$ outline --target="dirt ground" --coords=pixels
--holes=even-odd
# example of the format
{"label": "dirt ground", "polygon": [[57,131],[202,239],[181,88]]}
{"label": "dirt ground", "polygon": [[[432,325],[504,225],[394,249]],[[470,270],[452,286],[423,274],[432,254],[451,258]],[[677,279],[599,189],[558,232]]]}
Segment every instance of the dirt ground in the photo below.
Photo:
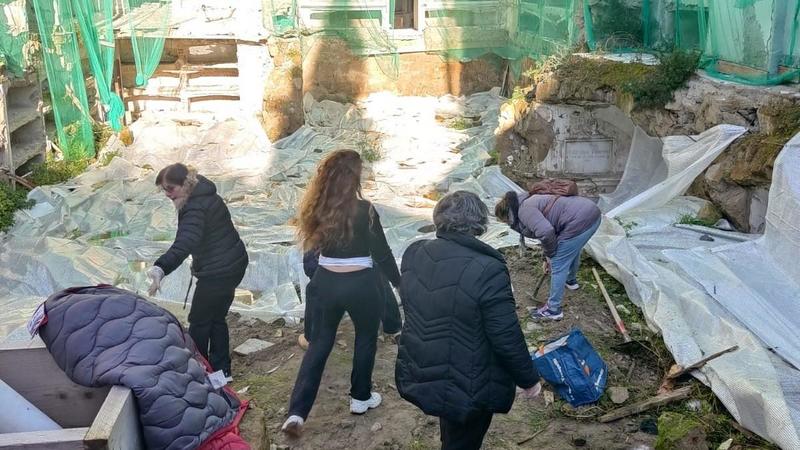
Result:
{"label": "dirt ground", "polygon": [[[424,415],[415,407],[400,398],[394,384],[394,370],[397,347],[390,338],[379,342],[373,378],[374,390],[383,395],[383,405],[361,416],[351,415],[349,411],[349,384],[354,334],[352,324],[346,318],[341,324],[337,343],[328,361],[317,400],[305,426],[302,438],[292,441],[278,431],[283,421],[296,374],[304,352],[296,343],[300,328],[286,326],[280,321],[272,324],[244,319],[230,315],[231,345],[235,347],[249,338],[258,338],[274,343],[273,347],[245,357],[233,356],[234,389],[251,401],[251,407],[241,425],[242,436],[256,449],[284,448],[299,449],[436,449],[440,448],[438,419]],[[527,307],[535,305],[532,294],[541,271],[539,259],[531,249],[521,257],[514,248],[505,252],[512,278],[522,329],[531,348],[565,334],[573,327],[580,328],[604,359],[609,369],[608,387],[621,386],[628,390],[630,397],[624,405],[656,395],[663,374],[671,359],[660,341],[649,333],[619,284],[603,272],[603,281],[616,304],[623,305],[622,316],[635,336],[648,344],[648,349],[629,355],[614,348],[621,340],[591,272],[594,263],[586,258],[579,275],[581,290],[567,292],[565,296],[565,319],[559,322],[537,323],[527,318]],[[651,411],[607,424],[600,424],[595,418],[621,405],[614,405],[606,394],[597,405],[575,409],[563,402],[546,386],[543,394],[534,400],[517,399],[509,415],[496,415],[484,443],[483,449],[638,449],[655,448],[658,411]],[[708,436],[714,448],[725,439],[728,428],[722,435]],[[535,301],[542,303],[546,301],[548,286],[544,283]],[[673,408],[686,409],[682,404]]]}

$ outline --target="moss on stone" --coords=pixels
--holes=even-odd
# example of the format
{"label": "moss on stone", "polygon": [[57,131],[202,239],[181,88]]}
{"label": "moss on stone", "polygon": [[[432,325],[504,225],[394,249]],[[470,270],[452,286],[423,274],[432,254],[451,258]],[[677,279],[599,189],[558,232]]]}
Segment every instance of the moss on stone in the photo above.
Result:
{"label": "moss on stone", "polygon": [[576,99],[589,100],[596,99],[596,92],[613,91],[617,96],[617,103],[628,111],[637,108],[660,108],[672,100],[674,91],[682,87],[698,67],[698,54],[680,51],[660,55],[660,65],[650,65],[634,62],[626,63],[594,58],[589,58],[573,55],[562,60],[553,72],[559,83],[559,92],[562,99]]}
{"label": "moss on stone", "polygon": [[728,180],[743,186],[757,186],[770,184],[772,171],[776,158],[786,143],[800,131],[800,105],[786,102],[775,102],[763,106],[759,112],[762,122],[760,132],[747,135],[733,143],[729,152],[735,158],[729,172],[725,174]]}

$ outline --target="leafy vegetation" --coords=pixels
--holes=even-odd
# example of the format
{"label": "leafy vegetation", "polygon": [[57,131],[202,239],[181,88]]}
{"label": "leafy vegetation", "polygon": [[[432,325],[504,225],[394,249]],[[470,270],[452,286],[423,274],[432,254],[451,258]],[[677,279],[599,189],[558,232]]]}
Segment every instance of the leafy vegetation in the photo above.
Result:
{"label": "leafy vegetation", "polygon": [[121,155],[120,151],[116,150],[117,151],[102,152],[99,159],[99,164],[103,167],[109,165],[114,158]]}
{"label": "leafy vegetation", "polygon": [[554,71],[557,79],[564,85],[564,92],[572,92],[574,96],[590,98],[598,90],[613,90],[625,97],[629,97],[635,107],[642,108],[660,108],[673,99],[674,91],[682,87],[698,67],[699,53],[677,50],[660,56],[660,65],[649,65],[635,62],[627,63],[611,61],[600,58],[589,58],[578,56],[571,56],[563,60]]}
{"label": "leafy vegetation", "polygon": [[614,220],[622,227],[625,232],[626,236],[630,236],[630,231],[637,226],[638,226],[638,223],[634,221],[625,221],[623,220],[619,217],[614,217]]}
{"label": "leafy vegetation", "polygon": [[113,134],[111,127],[109,125],[102,122],[93,122],[92,125],[93,136],[95,149],[99,152],[105,145]]}
{"label": "leafy vegetation", "polygon": [[699,62],[699,53],[677,50],[660,56],[660,64],[656,66],[653,76],[635,79],[622,86],[622,91],[631,95],[636,105],[645,108],[653,108],[662,107],[673,99],[673,92],[684,86],[686,82],[697,69]]}
{"label": "leafy vegetation", "polygon": [[32,207],[33,201],[26,200],[27,191],[19,186],[15,191],[8,185],[4,183],[0,183],[0,232],[4,232],[14,225],[14,214],[17,210]]}
{"label": "leafy vegetation", "polygon": [[81,159],[69,161],[67,160],[58,160],[48,159],[43,163],[34,165],[30,179],[36,186],[49,185],[61,183],[75,177],[85,171],[91,162],[87,159]]}
{"label": "leafy vegetation", "polygon": [[462,117],[458,117],[449,122],[447,125],[450,128],[458,130],[464,130],[473,127],[474,125],[472,121]]}
{"label": "leafy vegetation", "polygon": [[690,214],[683,214],[679,219],[677,223],[681,224],[696,225],[707,227],[712,227],[716,224],[716,220],[708,219],[703,219]]}

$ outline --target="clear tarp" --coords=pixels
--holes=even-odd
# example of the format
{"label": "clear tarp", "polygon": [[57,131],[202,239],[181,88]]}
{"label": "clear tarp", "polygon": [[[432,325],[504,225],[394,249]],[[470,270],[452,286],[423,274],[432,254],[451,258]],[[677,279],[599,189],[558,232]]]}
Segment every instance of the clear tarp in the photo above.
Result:
{"label": "clear tarp", "polygon": [[[290,223],[303,190],[319,159],[334,149],[348,147],[378,159],[367,170],[365,193],[377,206],[391,246],[397,258],[413,240],[431,236],[432,192],[466,188],[481,194],[490,206],[503,192],[516,187],[500,174],[498,166],[485,167],[493,142],[502,100],[497,90],[464,98],[402,98],[389,94],[375,94],[356,106],[306,98],[304,104],[308,124],[289,137],[270,145],[258,123],[240,118],[223,119],[196,115],[146,116],[130,126],[136,140],[129,148],[114,140],[111,146],[122,154],[105,167],[93,166],[88,172],[64,184],[34,189],[29,196],[38,202],[33,209],[17,213],[17,224],[3,237],[0,258],[0,340],[13,333],[12,339],[25,337],[22,326],[38,303],[50,294],[65,287],[109,283],[144,294],[148,285],[144,271],[174,240],[177,218],[173,206],[153,184],[158,169],[177,160],[190,164],[216,183],[248,248],[251,263],[240,287],[254,293],[252,304],[235,302],[232,310],[267,320],[283,317],[293,322],[303,315],[302,296],[306,280]],[[158,299],[181,317],[187,312],[180,307],[190,285],[189,261],[164,280]],[[447,128],[435,120],[436,111],[481,118],[482,125],[462,131]],[[493,224],[485,240],[496,247],[516,244],[516,239],[504,225]],[[414,129],[419,139],[409,138],[407,130]]]}
{"label": "clear tarp", "polygon": [[[800,356],[797,331],[800,327],[798,271],[792,261],[800,252],[800,203],[800,137],[786,145],[776,164],[770,194],[767,232],[761,237],[675,224],[683,214],[697,215],[705,201],[682,196],[688,187],[730,142],[744,132],[744,128],[722,125],[694,137],[670,137],[660,141],[638,132],[634,139],[624,177],[615,193],[602,198],[600,204],[605,214],[602,226],[589,245],[591,254],[613,275],[623,283],[629,296],[643,311],[650,325],[662,333],[666,344],[679,364],[688,365],[712,353],[737,345],[740,350],[709,362],[698,375],[715,393],[740,423],[784,448],[800,448],[800,372],[796,369]],[[700,239],[705,233],[714,240]]]}
{"label": "clear tarp", "polygon": [[[153,186],[156,170],[178,160],[194,165],[219,186],[252,259],[241,287],[255,293],[253,302],[235,301],[233,310],[254,318],[298,320],[302,314],[305,279],[290,220],[295,215],[297,201],[319,159],[333,149],[351,147],[372,158],[365,175],[365,192],[378,208],[391,246],[398,259],[413,240],[432,237],[431,215],[437,194],[464,188],[478,193],[490,206],[508,189],[520,190],[494,166],[485,166],[492,148],[502,99],[495,91],[464,97],[423,98],[376,94],[355,106],[304,98],[306,125],[285,139],[270,145],[258,123],[245,118],[224,119],[197,115],[145,116],[130,127],[137,139],[131,147],[112,143],[122,154],[105,167],[96,167],[70,182],[30,192],[38,205],[17,215],[17,223],[2,239],[0,258],[0,340],[25,339],[24,323],[38,303],[54,291],[72,286],[109,283],[143,293],[148,285],[144,271],[171,243],[176,229],[176,214],[170,202]],[[743,425],[785,448],[800,448],[800,372],[795,368],[798,360],[798,267],[791,262],[800,250],[800,137],[791,141],[776,162],[764,236],[748,235],[675,224],[683,214],[696,215],[707,202],[682,195],[694,179],[734,140],[746,131],[740,127],[721,125],[694,137],[651,138],[637,129],[624,175],[616,192],[600,198],[605,217],[588,250],[624,286],[632,300],[641,307],[651,327],[661,332],[677,363],[686,365],[736,344],[740,350],[709,362],[698,374]],[[188,261],[166,279],[157,300],[180,316],[190,277]],[[506,226],[493,222],[484,240],[494,247],[516,246],[517,238]],[[479,117],[481,125],[459,132],[436,121],[435,115]]]}

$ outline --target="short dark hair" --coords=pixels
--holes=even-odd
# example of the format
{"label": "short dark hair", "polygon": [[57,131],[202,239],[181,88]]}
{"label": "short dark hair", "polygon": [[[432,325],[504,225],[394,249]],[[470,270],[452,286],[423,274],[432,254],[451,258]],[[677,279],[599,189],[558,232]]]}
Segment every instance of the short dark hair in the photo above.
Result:
{"label": "short dark hair", "polygon": [[465,191],[457,191],[447,195],[436,204],[433,214],[433,220],[438,232],[439,231],[463,233],[475,236],[479,236],[486,232],[488,221],[488,208],[475,193]]}
{"label": "short dark hair", "polygon": [[179,186],[184,184],[189,173],[188,167],[181,163],[174,163],[163,168],[157,175],[155,182],[155,186],[161,186],[165,181]]}

